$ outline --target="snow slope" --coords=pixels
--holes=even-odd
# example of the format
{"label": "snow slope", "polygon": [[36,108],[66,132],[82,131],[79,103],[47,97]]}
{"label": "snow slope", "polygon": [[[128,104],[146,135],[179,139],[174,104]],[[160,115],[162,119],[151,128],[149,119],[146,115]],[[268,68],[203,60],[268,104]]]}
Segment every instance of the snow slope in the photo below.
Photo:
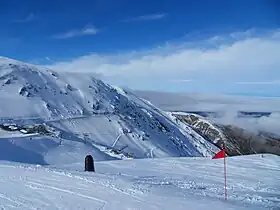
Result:
{"label": "snow slope", "polygon": [[170,158],[112,161],[103,161],[95,163],[96,173],[83,172],[83,163],[48,167],[20,164],[5,162],[0,162],[0,209],[48,209],[52,210],[57,209],[92,209],[112,210],[117,209],[174,209],[178,210],[183,209],[201,210],[212,209],[218,210],[231,209],[250,209],[254,210],[265,209],[271,209],[276,210],[280,208],[280,182],[279,177],[280,167],[280,160],[278,156],[268,155],[252,155],[227,158],[228,168],[228,201],[223,200],[223,159],[212,160],[208,158]]}
{"label": "snow slope", "polygon": [[[18,126],[24,126],[38,124],[52,128],[56,132],[51,137],[39,134],[33,137],[25,136],[14,138],[14,132],[10,131],[11,137],[0,134],[0,138],[4,151],[6,145],[10,151],[29,152],[38,158],[35,162],[42,164],[52,164],[57,161],[68,164],[70,159],[74,162],[80,160],[87,152],[91,151],[97,160],[107,160],[129,158],[151,158],[177,156],[212,156],[219,149],[192,130],[193,135],[178,127],[174,121],[153,105],[119,88],[108,85],[88,74],[74,73],[60,73],[40,67],[5,58],[0,57],[0,123],[12,123]],[[15,159],[25,161],[8,153],[0,157],[4,160]],[[61,160],[51,160],[51,154],[61,154]],[[26,158],[26,163],[34,163],[33,157]]]}

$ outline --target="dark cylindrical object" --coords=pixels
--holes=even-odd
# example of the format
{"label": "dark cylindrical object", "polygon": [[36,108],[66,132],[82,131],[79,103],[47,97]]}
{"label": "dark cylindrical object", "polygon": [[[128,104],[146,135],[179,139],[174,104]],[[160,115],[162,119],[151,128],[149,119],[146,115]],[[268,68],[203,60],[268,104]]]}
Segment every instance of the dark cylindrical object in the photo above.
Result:
{"label": "dark cylindrical object", "polygon": [[89,171],[94,172],[95,171],[94,166],[94,161],[92,156],[91,155],[87,155],[85,158],[85,171]]}

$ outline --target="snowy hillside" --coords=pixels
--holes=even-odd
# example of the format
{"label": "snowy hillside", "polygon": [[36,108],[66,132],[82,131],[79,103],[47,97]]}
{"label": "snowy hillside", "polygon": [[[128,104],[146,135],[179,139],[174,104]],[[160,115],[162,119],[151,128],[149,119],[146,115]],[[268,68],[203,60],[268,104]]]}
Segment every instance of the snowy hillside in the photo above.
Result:
{"label": "snowy hillside", "polygon": [[95,163],[96,173],[83,172],[83,163],[80,163],[57,167],[44,167],[4,162],[0,162],[0,209],[18,209],[22,210],[37,209],[51,210],[56,209],[74,210],[79,209],[100,209],[104,210],[127,209],[165,210],[176,209],[206,210],[210,209],[221,210],[241,210],[245,209],[256,210],[267,209],[276,210],[280,209],[280,185],[279,172],[280,161],[279,157],[271,155],[255,155],[239,157],[227,158],[228,180],[228,200],[224,201],[223,176],[223,159],[212,160],[207,158],[171,158],[113,161],[104,161]]}
{"label": "snowy hillside", "polygon": [[[108,85],[88,74],[74,73],[62,73],[9,59],[0,57],[0,135],[3,152],[0,156],[2,160],[15,160],[30,163],[50,164],[54,162],[69,163],[80,160],[87,152],[92,152],[96,160],[107,160],[129,158],[184,156],[212,156],[219,149],[194,131],[188,132],[178,127],[174,120],[148,102],[137,97],[133,94],[126,92],[119,88]],[[52,160],[53,154],[60,154],[60,159]]]}

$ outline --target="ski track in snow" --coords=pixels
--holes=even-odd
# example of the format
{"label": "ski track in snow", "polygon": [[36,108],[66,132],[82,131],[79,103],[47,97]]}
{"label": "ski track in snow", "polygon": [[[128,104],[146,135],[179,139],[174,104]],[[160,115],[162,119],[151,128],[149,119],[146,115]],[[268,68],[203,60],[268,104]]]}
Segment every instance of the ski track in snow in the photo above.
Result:
{"label": "ski track in snow", "polygon": [[[206,158],[170,158],[138,160],[112,161],[96,162],[96,173],[83,172],[83,163],[60,166],[37,167],[33,165],[22,165],[6,162],[0,163],[0,209],[99,209],[103,210],[116,209],[185,209],[186,205],[192,209],[214,209],[269,209],[276,210],[280,209],[280,180],[279,176],[280,170],[279,165],[280,161],[279,157],[268,155],[264,158],[255,155],[246,157],[228,158],[228,201],[224,201],[223,176],[222,172],[223,167],[222,160],[210,160]],[[266,168],[271,165],[275,166],[268,172]]]}

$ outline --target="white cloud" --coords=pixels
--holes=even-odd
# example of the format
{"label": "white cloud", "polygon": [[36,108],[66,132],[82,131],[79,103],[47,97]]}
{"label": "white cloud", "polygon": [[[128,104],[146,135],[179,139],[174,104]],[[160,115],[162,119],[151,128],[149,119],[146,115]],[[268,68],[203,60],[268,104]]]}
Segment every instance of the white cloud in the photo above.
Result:
{"label": "white cloud", "polygon": [[75,37],[79,36],[96,35],[99,31],[100,30],[95,27],[91,25],[88,25],[83,28],[81,29],[75,29],[68,31],[64,33],[58,34],[53,36],[53,38],[58,39],[66,39]]}
{"label": "white cloud", "polygon": [[[128,86],[135,89],[148,88],[153,88],[162,87],[162,83],[181,78],[192,78],[192,82],[183,83],[189,87],[184,90],[194,89],[198,92],[203,91],[207,91],[218,92],[223,91],[228,92],[252,91],[249,86],[237,84],[241,81],[274,81],[275,86],[280,83],[276,82],[280,76],[280,37],[275,35],[279,34],[279,30],[267,31],[259,34],[254,30],[248,30],[243,33],[239,32],[233,33],[227,36],[215,36],[208,39],[194,42],[183,42],[179,44],[175,44],[169,43],[166,45],[151,49],[131,52],[106,54],[92,54],[83,56],[67,61],[58,62],[48,67],[56,69],[60,71],[70,71],[93,72],[101,74],[106,81],[115,85]],[[213,40],[218,41],[214,47],[208,47],[209,43],[213,44]],[[173,90],[181,83],[173,83]],[[266,86],[270,85],[271,82],[267,82]],[[271,91],[263,89],[258,91]]]}
{"label": "white cloud", "polygon": [[53,61],[47,56],[44,58],[48,61]]}
{"label": "white cloud", "polygon": [[280,123],[280,112],[271,113],[269,116],[263,116],[258,118],[248,117],[238,117],[237,112],[226,112],[224,115],[219,118],[211,119],[215,122],[220,124],[229,125],[234,125],[251,131],[252,132],[266,132],[276,134],[280,137],[280,129],[279,131]]}
{"label": "white cloud", "polygon": [[172,79],[168,81],[174,83],[180,83],[191,82],[194,80],[188,79]]}
{"label": "white cloud", "polygon": [[161,19],[165,17],[166,17],[167,14],[163,13],[157,13],[159,14],[155,14],[145,15],[136,17],[128,18],[121,21],[124,22],[128,22],[139,21],[143,21],[156,20]]}

